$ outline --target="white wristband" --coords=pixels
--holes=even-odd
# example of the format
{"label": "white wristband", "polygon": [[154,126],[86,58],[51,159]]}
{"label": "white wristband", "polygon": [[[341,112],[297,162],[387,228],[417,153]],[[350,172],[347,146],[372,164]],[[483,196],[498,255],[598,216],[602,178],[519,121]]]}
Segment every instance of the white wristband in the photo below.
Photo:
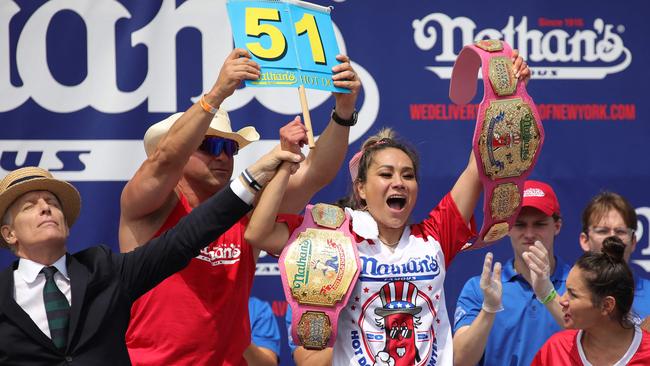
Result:
{"label": "white wristband", "polygon": [[238,176],[231,182],[230,186],[231,190],[244,202],[249,205],[253,205],[252,204],[255,198],[255,194],[254,194],[247,188],[244,185],[239,178]]}
{"label": "white wristband", "polygon": [[483,310],[488,313],[496,313],[504,310],[504,308],[502,304],[501,304],[496,308],[490,306],[484,303],[482,305],[482,310]]}

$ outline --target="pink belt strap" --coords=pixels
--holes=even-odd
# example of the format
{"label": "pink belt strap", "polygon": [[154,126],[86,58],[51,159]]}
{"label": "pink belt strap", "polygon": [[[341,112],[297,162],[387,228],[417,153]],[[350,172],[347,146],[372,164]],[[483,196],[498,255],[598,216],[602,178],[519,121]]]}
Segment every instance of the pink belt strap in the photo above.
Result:
{"label": "pink belt strap", "polygon": [[532,98],[527,93],[525,83],[519,82],[513,73],[512,50],[508,43],[498,40],[481,40],[462,49],[453,67],[449,95],[453,102],[460,105],[469,103],[476,94],[477,69],[481,67],[484,89],[484,95],[480,105],[473,140],[473,148],[484,193],[484,219],[479,235],[471,249],[477,249],[491,242],[497,241],[507,235],[521,208],[524,182],[531,172],[537,160],[544,141],[544,132],[540,117]]}

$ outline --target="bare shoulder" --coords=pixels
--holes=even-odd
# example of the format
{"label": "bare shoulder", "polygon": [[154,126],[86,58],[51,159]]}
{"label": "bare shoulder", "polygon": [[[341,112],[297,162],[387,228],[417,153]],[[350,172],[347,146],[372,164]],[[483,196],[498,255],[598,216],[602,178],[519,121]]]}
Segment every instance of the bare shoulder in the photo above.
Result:
{"label": "bare shoulder", "polygon": [[121,212],[119,227],[119,241],[121,252],[129,252],[142,245],[146,244],[162,226],[166,221],[176,206],[179,202],[178,196],[173,192],[160,208],[148,214],[138,218],[129,217]]}

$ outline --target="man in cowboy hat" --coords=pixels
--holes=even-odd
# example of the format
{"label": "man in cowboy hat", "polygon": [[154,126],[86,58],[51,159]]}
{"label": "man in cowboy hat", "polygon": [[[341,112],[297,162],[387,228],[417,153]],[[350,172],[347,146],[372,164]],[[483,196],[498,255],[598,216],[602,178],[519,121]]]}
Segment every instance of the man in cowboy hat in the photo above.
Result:
{"label": "man in cowboy hat", "polygon": [[[0,365],[46,365],[65,364],[94,365],[126,365],[131,363],[124,341],[133,301],[166,278],[184,267],[209,243],[227,230],[250,210],[254,196],[239,178],[199,206],[169,231],[136,250],[124,254],[114,253],[106,246],[93,247],[74,254],[66,253],[66,242],[70,227],[77,219],[80,209],[80,194],[71,184],[54,178],[48,171],[35,167],[26,167],[11,172],[0,181],[0,218],[2,216],[0,246],[8,248],[20,258],[0,274]],[[284,160],[296,163],[302,160],[301,156],[276,150],[264,156],[248,169],[261,186],[271,178],[280,162]]]}
{"label": "man in cowboy hat", "polygon": [[[244,241],[245,226],[248,222],[245,217],[221,237],[202,250],[186,269],[166,280],[134,304],[126,340],[133,365],[156,365],[189,364],[206,365],[241,364],[243,352],[250,343],[250,330],[247,307],[259,249],[277,253],[282,248],[253,248]],[[175,223],[205,199],[227,185],[233,170],[233,156],[239,150],[260,137],[252,126],[232,133],[227,114],[221,107],[222,102],[235,91],[242,81],[259,79],[260,69],[245,49],[235,49],[227,58],[212,89],[184,113],[175,115],[151,127],[144,139],[148,157],[125,187],[121,199],[120,246],[122,251],[128,252]],[[336,105],[330,122],[298,171],[290,178],[287,196],[279,212],[296,213],[302,210],[311,197],[334,178],[345,156],[350,126],[356,121],[355,103],[361,85],[346,56],[338,55],[340,64],[334,67],[333,85],[351,90],[349,94],[334,93]],[[297,140],[304,140],[305,129],[297,118],[287,126]],[[247,182],[254,188],[257,177],[247,175]]]}

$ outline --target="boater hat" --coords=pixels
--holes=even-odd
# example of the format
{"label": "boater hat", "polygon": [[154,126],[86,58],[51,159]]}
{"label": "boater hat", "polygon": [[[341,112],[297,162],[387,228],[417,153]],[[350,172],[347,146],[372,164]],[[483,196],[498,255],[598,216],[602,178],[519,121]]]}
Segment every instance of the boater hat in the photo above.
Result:
{"label": "boater hat", "polygon": [[[259,140],[260,136],[253,126],[247,126],[235,132],[232,131],[231,124],[227,112],[220,108],[213,118],[205,134],[207,136],[217,136],[222,137],[236,141],[241,149],[252,142]],[[146,132],[144,138],[145,149],[147,156],[150,156],[155,150],[162,137],[167,133],[173,124],[184,112],[180,112],[174,114],[163,120],[151,126]]]}
{"label": "boater hat", "polygon": [[[17,199],[24,194],[33,191],[48,191],[55,195],[62,206],[62,210],[68,226],[71,227],[77,218],[80,210],[81,201],[80,194],[74,186],[67,182],[60,180],[54,178],[50,172],[38,167],[24,167],[13,171],[6,175],[0,182],[0,217],[3,217],[10,205]],[[8,246],[3,237],[0,237],[0,247]]]}

